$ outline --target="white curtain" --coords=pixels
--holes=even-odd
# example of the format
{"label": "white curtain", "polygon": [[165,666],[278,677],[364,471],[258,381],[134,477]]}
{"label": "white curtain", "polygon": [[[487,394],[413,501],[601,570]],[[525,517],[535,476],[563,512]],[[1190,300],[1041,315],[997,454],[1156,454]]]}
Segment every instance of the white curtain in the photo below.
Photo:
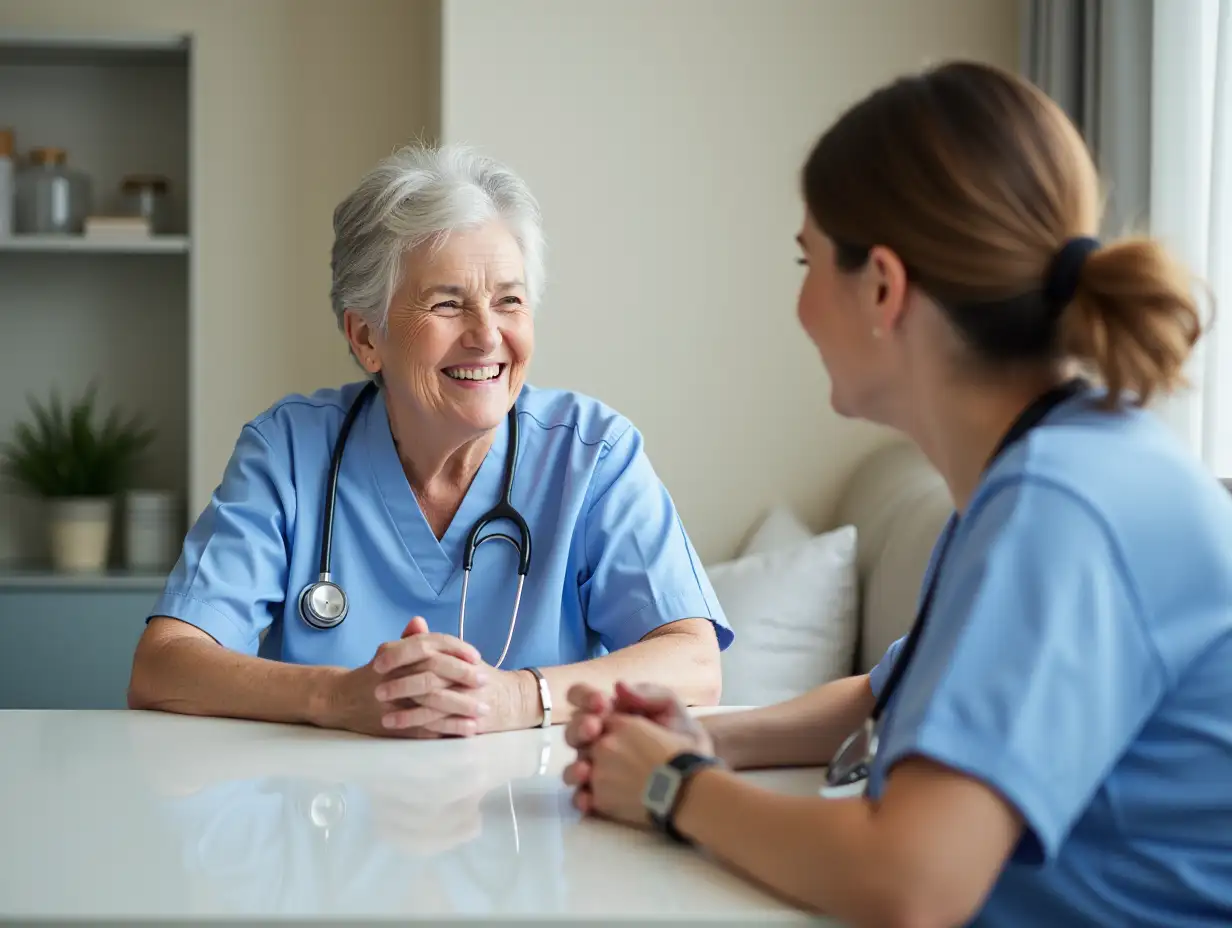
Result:
{"label": "white curtain", "polygon": [[1021,44],[1022,66],[1025,76],[1051,96],[1078,126],[1097,164],[1108,191],[1107,209],[1101,234],[1112,236],[1147,228],[1150,194],[1151,107],[1154,0],[1021,0]]}
{"label": "white curtain", "polygon": [[1159,411],[1196,453],[1221,477],[1232,477],[1232,205],[1232,0],[1155,0],[1153,15],[1151,74],[1150,231],[1168,243],[1211,290],[1214,297],[1214,324],[1198,347],[1189,370],[1190,390],[1159,405]]}

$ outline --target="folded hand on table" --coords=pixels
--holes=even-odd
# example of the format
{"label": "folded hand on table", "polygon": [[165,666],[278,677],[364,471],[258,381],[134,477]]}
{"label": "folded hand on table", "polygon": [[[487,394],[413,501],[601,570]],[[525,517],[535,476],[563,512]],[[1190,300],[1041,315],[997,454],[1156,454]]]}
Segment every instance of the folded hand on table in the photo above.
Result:
{"label": "folded hand on table", "polygon": [[575,789],[573,803],[582,813],[595,813],[632,824],[646,824],[647,818],[640,797],[654,768],[682,751],[713,754],[713,744],[707,732],[670,690],[656,685],[627,685],[618,683],[611,699],[595,688],[578,684],[566,695],[575,712],[564,733],[568,744],[577,750],[577,758],[564,770],[564,782]]}
{"label": "folded hand on table", "polygon": [[417,616],[408,624],[399,640],[382,644],[371,662],[338,678],[332,698],[336,727],[368,734],[417,738],[434,738],[444,735],[467,736],[482,732],[522,727],[521,683],[515,673],[496,670],[485,664],[475,648],[452,635],[430,632],[425,620]]}

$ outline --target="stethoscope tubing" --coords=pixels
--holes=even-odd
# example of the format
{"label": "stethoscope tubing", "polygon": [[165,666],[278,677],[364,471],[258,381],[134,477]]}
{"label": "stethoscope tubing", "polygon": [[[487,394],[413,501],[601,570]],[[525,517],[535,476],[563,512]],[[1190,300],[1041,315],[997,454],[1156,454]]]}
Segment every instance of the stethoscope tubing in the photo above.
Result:
{"label": "stethoscope tubing", "polygon": [[[526,577],[529,573],[532,553],[532,536],[528,524],[512,503],[512,491],[519,448],[518,412],[515,402],[508,414],[508,448],[504,464],[501,496],[496,504],[477,519],[468,532],[463,551],[463,579],[459,618],[459,638],[465,640],[466,605],[470,575],[478,547],[489,540],[500,539],[512,545],[518,554],[518,579],[513,610],[508,632],[500,657],[492,666],[499,669],[508,655],[517,621]],[[319,630],[328,630],[341,624],[348,614],[349,606],[345,591],[332,577],[332,545],[338,481],[344,452],[352,427],[364,405],[380,392],[376,381],[369,381],[360,391],[346,413],[332,451],[323,507],[318,581],[305,587],[299,598],[299,612],[306,624]],[[494,532],[480,537],[480,533],[490,524],[502,520],[512,523],[517,532],[516,538],[509,534]]]}

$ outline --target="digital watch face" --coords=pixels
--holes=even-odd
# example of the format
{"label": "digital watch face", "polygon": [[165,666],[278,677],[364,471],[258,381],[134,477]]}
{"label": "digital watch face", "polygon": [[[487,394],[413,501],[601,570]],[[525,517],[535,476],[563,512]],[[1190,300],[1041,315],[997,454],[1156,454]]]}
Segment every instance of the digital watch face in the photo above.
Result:
{"label": "digital watch face", "polygon": [[665,814],[680,780],[680,774],[672,769],[661,769],[655,771],[647,784],[643,797],[643,803],[653,814],[661,816]]}
{"label": "digital watch face", "polygon": [[653,778],[648,791],[648,801],[656,805],[661,804],[667,793],[669,785],[667,777],[661,772],[657,772]]}

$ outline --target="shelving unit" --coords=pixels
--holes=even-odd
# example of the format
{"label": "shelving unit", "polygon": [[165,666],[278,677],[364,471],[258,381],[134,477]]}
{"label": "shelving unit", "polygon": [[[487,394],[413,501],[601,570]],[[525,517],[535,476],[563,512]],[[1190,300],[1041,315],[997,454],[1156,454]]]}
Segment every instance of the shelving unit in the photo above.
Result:
{"label": "shelving unit", "polygon": [[37,569],[12,569],[4,573],[2,588],[11,591],[60,593],[66,591],[111,591],[144,592],[155,594],[162,589],[166,579],[164,574],[119,570],[113,570],[99,574],[69,574]]}
{"label": "shelving unit", "polygon": [[131,239],[73,236],[33,235],[17,235],[9,238],[0,238],[0,252],[24,252],[47,253],[60,252],[134,254],[185,254],[191,249],[187,235],[159,235],[144,239],[137,238]]}
{"label": "shelving unit", "polygon": [[[147,238],[23,235],[0,239],[0,442],[7,439],[15,423],[29,416],[29,398],[46,399],[54,389],[64,398],[77,396],[91,383],[98,384],[100,405],[138,414],[158,430],[138,482],[141,488],[173,490],[185,509],[188,483],[189,339],[191,330],[193,191],[191,185],[192,42],[180,35],[52,35],[0,32],[0,127],[13,128],[19,160],[34,146],[65,148],[68,166],[91,177],[93,214],[115,214],[120,203],[120,178],[130,174],[159,174],[169,179],[167,232]],[[112,572],[96,577],[61,575],[45,570],[45,516],[38,501],[17,497],[0,487],[0,614],[6,592],[29,604],[33,596],[80,595],[83,590],[111,591],[130,606],[134,596],[155,595],[155,578],[122,571],[117,543]],[[105,595],[97,602],[100,615],[113,608]],[[117,542],[122,515],[117,511]]]}

